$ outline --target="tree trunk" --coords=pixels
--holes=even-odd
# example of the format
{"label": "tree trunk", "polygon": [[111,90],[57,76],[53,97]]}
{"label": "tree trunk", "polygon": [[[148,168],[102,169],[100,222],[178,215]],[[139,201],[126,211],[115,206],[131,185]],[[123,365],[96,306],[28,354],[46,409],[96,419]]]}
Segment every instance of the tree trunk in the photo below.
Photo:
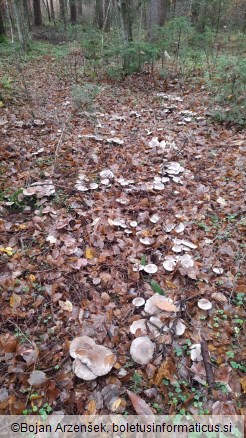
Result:
{"label": "tree trunk", "polygon": [[23,4],[24,14],[27,21],[28,26],[28,30],[31,31],[31,22],[30,11],[29,7],[28,0],[23,0]]}
{"label": "tree trunk", "polygon": [[6,34],[3,20],[2,7],[2,3],[0,3],[0,43],[2,43],[5,39]]}
{"label": "tree trunk", "polygon": [[[131,16],[130,1],[132,0],[118,0],[118,7],[120,15],[120,20],[123,38],[123,43],[125,47],[126,48],[133,39],[132,34],[132,27]],[[130,62],[129,55],[126,52],[123,56],[123,70],[128,73]]]}
{"label": "tree trunk", "polygon": [[97,0],[96,4],[97,14],[97,23],[100,30],[109,31],[110,27],[110,1],[112,0]]}
{"label": "tree trunk", "polygon": [[75,25],[77,22],[77,14],[75,0],[70,0],[70,18],[72,25]]}
{"label": "tree trunk", "polygon": [[66,30],[66,19],[65,8],[65,4],[64,0],[59,0],[60,13],[60,17],[61,21],[64,23],[64,27]]}
{"label": "tree trunk", "polygon": [[47,12],[49,23],[51,23],[51,18],[50,7],[48,1],[49,0],[43,0],[43,2]]}
{"label": "tree trunk", "polygon": [[42,24],[42,18],[41,7],[40,0],[33,0],[34,19],[34,21],[35,26],[41,26]]}
{"label": "tree trunk", "polygon": [[131,13],[130,6],[130,0],[118,0],[118,6],[120,13],[120,19],[124,42],[126,45],[131,41],[133,40],[132,33]]}
{"label": "tree trunk", "polygon": [[18,36],[22,49],[26,52],[28,49],[28,36],[26,28],[24,21],[22,7],[23,5],[22,0],[14,0],[13,3],[15,19],[17,30]]}
{"label": "tree trunk", "polygon": [[55,16],[54,5],[53,0],[50,0],[50,4],[51,18],[54,24],[55,24]]}
{"label": "tree trunk", "polygon": [[82,0],[77,0],[77,17],[78,21],[81,21],[82,17]]}
{"label": "tree trunk", "polygon": [[169,9],[169,0],[150,0],[149,3],[149,15],[148,24],[149,34],[150,38],[153,38],[154,31],[153,27],[156,25],[161,26],[166,22],[168,9]]}

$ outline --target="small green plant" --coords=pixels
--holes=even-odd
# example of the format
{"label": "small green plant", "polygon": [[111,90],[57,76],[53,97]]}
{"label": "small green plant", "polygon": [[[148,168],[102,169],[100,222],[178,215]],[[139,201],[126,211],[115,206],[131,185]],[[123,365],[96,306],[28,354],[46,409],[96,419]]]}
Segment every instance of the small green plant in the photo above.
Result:
{"label": "small green plant", "polygon": [[24,197],[23,194],[23,189],[21,188],[11,193],[9,189],[6,189],[2,195],[0,195],[5,203],[6,207],[11,211],[22,211],[25,207],[29,206],[33,209],[36,204],[36,199],[34,196],[28,197]]}
{"label": "small green plant", "polygon": [[237,369],[244,372],[245,374],[246,370],[246,366],[240,363],[234,361],[230,361],[230,364],[233,369]]}
{"label": "small green plant", "polygon": [[136,393],[140,392],[143,383],[143,379],[142,377],[139,373],[135,371],[132,377],[131,376],[131,380],[133,383],[132,387],[131,385],[131,390]]}
{"label": "small green plant", "polygon": [[100,90],[99,86],[95,85],[96,84],[86,83],[88,84],[80,85],[74,85],[72,89],[72,94],[74,105],[76,109],[85,111],[89,112],[93,112],[94,111],[95,99],[98,94]]}
{"label": "small green plant", "polygon": [[139,263],[143,266],[145,266],[147,263],[147,259],[146,255],[142,255],[141,258],[141,262]]}
{"label": "small green plant", "polygon": [[3,76],[0,83],[0,87],[4,88],[6,90],[10,90],[12,89],[12,85],[11,84],[12,80],[7,76],[5,76],[7,75]]}
{"label": "small green plant", "polygon": [[241,306],[243,306],[246,302],[246,294],[244,293],[237,293],[234,299],[233,300],[233,304],[238,307]]}
{"label": "small green plant", "polygon": [[157,293],[161,295],[166,295],[166,293],[156,281],[152,280],[150,283],[150,285],[152,289],[155,293]]}

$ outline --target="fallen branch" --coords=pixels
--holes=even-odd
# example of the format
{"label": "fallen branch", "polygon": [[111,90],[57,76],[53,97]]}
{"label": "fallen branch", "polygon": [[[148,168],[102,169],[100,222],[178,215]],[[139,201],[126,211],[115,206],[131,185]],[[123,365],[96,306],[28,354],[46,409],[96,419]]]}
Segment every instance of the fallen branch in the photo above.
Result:
{"label": "fallen branch", "polygon": [[207,343],[204,337],[202,335],[201,338],[201,352],[204,364],[204,366],[206,374],[206,379],[209,386],[209,388],[213,388],[215,383],[213,369],[212,365],[210,361],[210,357]]}

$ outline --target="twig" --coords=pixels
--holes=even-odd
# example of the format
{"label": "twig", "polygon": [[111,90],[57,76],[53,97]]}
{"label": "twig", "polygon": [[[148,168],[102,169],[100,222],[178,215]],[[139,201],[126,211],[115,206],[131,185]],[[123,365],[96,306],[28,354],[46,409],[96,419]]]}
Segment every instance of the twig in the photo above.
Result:
{"label": "twig", "polygon": [[213,388],[215,383],[213,369],[212,365],[210,361],[210,357],[207,343],[204,337],[201,334],[201,353],[203,358],[204,366],[206,374],[207,383],[208,383],[210,389]]}
{"label": "twig", "polygon": [[34,343],[31,341],[29,339],[25,334],[20,328],[17,324],[12,321],[8,319],[7,322],[9,322],[9,323],[14,325],[19,331],[28,342],[28,344],[29,342],[34,349],[36,347],[35,343]]}
{"label": "twig", "polygon": [[54,162],[52,171],[52,175],[54,175],[55,171],[56,164],[57,162],[57,158],[59,153],[60,147],[62,143],[63,137],[67,128],[67,125],[72,116],[71,114],[66,120],[64,124],[64,126],[61,133],[60,137],[55,150],[54,158]]}

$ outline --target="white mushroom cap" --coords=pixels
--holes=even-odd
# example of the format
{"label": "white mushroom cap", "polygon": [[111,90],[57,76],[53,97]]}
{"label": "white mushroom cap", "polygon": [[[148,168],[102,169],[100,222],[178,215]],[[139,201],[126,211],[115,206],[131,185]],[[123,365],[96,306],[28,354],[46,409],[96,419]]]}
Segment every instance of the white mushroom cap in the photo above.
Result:
{"label": "white mushroom cap", "polygon": [[191,357],[192,361],[202,361],[203,359],[201,353],[201,345],[200,343],[198,344],[194,344],[190,346]]}
{"label": "white mushroom cap", "polygon": [[142,271],[144,268],[144,266],[139,263],[135,263],[133,266],[133,271],[136,272]]}
{"label": "white mushroom cap", "polygon": [[100,172],[100,177],[103,179],[110,179],[114,178],[114,173],[109,169],[105,169]]}
{"label": "white mushroom cap", "polygon": [[92,380],[99,376],[105,375],[109,373],[113,366],[116,360],[115,356],[108,348],[96,344],[95,341],[87,336],[83,336],[75,338],[71,343],[70,348],[70,355],[75,358],[75,362],[73,366],[74,371],[77,376],[85,380]]}
{"label": "white mushroom cap", "polygon": [[165,187],[163,183],[159,182],[154,182],[153,187],[153,189],[158,190],[164,190]]}
{"label": "white mushroom cap", "polygon": [[[179,319],[175,327],[175,332],[176,336],[180,336],[184,334],[186,327],[186,325],[181,321],[183,320]],[[171,326],[170,324],[169,328]]]}
{"label": "white mushroom cap", "polygon": [[81,361],[81,362],[86,364],[91,372],[95,374],[97,376],[102,376],[108,374],[116,361],[116,358],[114,354],[107,348],[103,346],[97,345],[96,345],[94,349],[88,352],[88,355],[78,355],[78,357]]}
{"label": "white mushroom cap", "polygon": [[89,370],[89,368],[78,359],[74,359],[76,360],[73,363],[73,370],[77,377],[87,381],[94,380],[98,377],[97,376]]}
{"label": "white mushroom cap", "polygon": [[217,274],[218,275],[224,274],[222,273],[224,272],[223,268],[215,267],[214,269],[213,267],[213,272]]}
{"label": "white mushroom cap", "polygon": [[83,336],[74,338],[70,345],[70,353],[71,357],[76,358],[78,357],[77,352],[78,354],[81,350],[85,350],[88,351],[95,347],[96,344],[94,340],[91,338],[85,335]]}
{"label": "white mushroom cap", "polygon": [[147,273],[152,274],[157,272],[158,268],[155,264],[146,264],[148,265],[144,266],[144,271]]}
{"label": "white mushroom cap", "polygon": [[91,183],[90,185],[90,189],[94,190],[98,188],[100,186],[96,183]]}
{"label": "white mushroom cap", "polygon": [[208,300],[203,298],[204,299],[200,299],[198,302],[198,307],[203,310],[210,310],[212,307],[212,303]]}
{"label": "white mushroom cap", "polygon": [[145,303],[145,302],[144,298],[140,297],[137,297],[133,299],[132,304],[136,307],[140,307],[144,305]]}
{"label": "white mushroom cap", "polygon": [[180,224],[175,227],[175,231],[178,233],[182,233],[184,231],[185,227],[183,223],[181,222]]}
{"label": "white mushroom cap", "polygon": [[155,346],[154,345],[147,336],[142,336],[144,337],[139,337],[133,340],[133,341],[130,348],[130,354],[133,360],[137,363],[143,365],[147,365],[153,358]]}
{"label": "white mushroom cap", "polygon": [[130,327],[130,332],[134,335],[140,328],[142,335],[146,335],[148,332],[146,326],[146,320],[144,319],[140,319],[133,322]]}
{"label": "white mushroom cap", "polygon": [[181,256],[180,256],[179,260],[183,268],[188,269],[188,268],[192,268],[194,265],[194,261],[191,255],[190,254],[186,254]]}
{"label": "white mushroom cap", "polygon": [[160,218],[157,214],[153,214],[150,218],[150,221],[153,223],[157,223],[158,222]]}
{"label": "white mushroom cap", "polygon": [[163,263],[163,268],[164,266],[165,270],[170,271],[170,272],[174,270],[176,265],[177,265],[178,258],[173,256],[166,256],[166,258],[164,262]]}
{"label": "white mushroom cap", "polygon": [[151,245],[153,243],[153,239],[152,239],[148,237],[142,237],[141,239],[140,237],[140,242],[145,245]]}

